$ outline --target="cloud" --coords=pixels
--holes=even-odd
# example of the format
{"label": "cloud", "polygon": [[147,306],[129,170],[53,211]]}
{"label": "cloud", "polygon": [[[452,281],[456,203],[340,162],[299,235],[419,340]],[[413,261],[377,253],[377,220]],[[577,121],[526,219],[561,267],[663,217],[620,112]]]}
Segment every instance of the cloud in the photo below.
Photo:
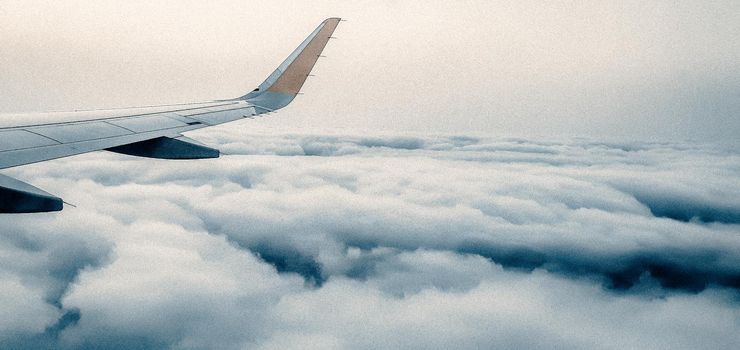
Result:
{"label": "cloud", "polygon": [[3,305],[2,312],[0,316],[0,334],[26,333],[43,332],[46,327],[54,323],[59,316],[59,311],[54,307],[44,302],[43,296],[40,290],[26,287],[19,279],[19,276],[9,275],[6,274],[2,276],[3,283],[0,289],[0,304]]}
{"label": "cloud", "polygon": [[[444,254],[423,252],[409,254],[405,257],[410,263],[407,270],[378,277],[376,284],[393,283],[399,277],[420,278],[427,281],[438,277],[437,273],[426,274],[423,263],[433,259],[444,262],[445,269],[461,268],[461,274],[471,264],[478,267],[477,274],[483,278],[479,284],[465,291],[446,290],[442,288],[427,288],[403,298],[388,297],[381,290],[353,280],[340,279],[315,292],[286,296],[276,308],[281,320],[300,331],[292,343],[311,348],[324,347],[324,343],[314,343],[314,339],[338,341],[337,348],[451,348],[474,349],[480,348],[573,349],[617,348],[692,348],[705,346],[713,348],[731,348],[737,339],[737,311],[724,296],[709,294],[672,296],[665,299],[648,299],[632,296],[615,296],[591,284],[561,279],[540,271],[527,275],[504,271],[499,267],[486,265],[485,260]],[[278,348],[285,334],[279,333],[266,343],[265,348]]]}
{"label": "cloud", "polygon": [[740,154],[731,149],[699,144],[627,142],[602,143],[583,139],[542,141],[465,136],[377,135],[245,132],[243,127],[212,128],[192,136],[220,147],[228,155],[216,160],[169,162],[98,153],[7,170],[7,174],[30,182],[78,205],[55,215],[0,216],[0,275],[3,281],[0,345],[5,348],[309,348],[486,348],[730,348],[738,342],[740,271],[739,187]]}
{"label": "cloud", "polygon": [[177,226],[146,222],[132,224],[126,238],[119,240],[116,248],[117,258],[110,266],[84,274],[64,299],[65,304],[82,310],[83,316],[77,325],[62,335],[62,343],[77,347],[93,347],[111,342],[123,345],[139,344],[144,347],[157,347],[174,344],[187,348],[237,348],[239,344],[259,339],[269,315],[269,307],[276,303],[280,295],[287,294],[301,286],[298,278],[280,278],[269,265],[258,262],[256,257],[242,252],[222,238],[215,239],[204,232],[188,232]]}
{"label": "cloud", "polygon": [[[446,137],[428,138],[415,143],[425,145],[424,149],[393,148],[392,136],[382,149],[364,145],[365,137],[297,135],[279,138],[250,136],[230,145],[231,152],[266,156],[249,159],[252,166],[267,167],[276,148],[317,142],[330,145],[324,159],[290,158],[288,168],[273,170],[274,178],[261,176],[252,190],[222,196],[223,201],[242,201],[241,195],[258,204],[258,209],[246,209],[235,215],[222,204],[205,209],[219,231],[240,242],[260,239],[252,235],[279,236],[285,232],[306,231],[305,236],[329,235],[342,245],[369,248],[380,246],[411,250],[420,248],[439,249],[481,255],[507,267],[530,269],[539,267],[570,275],[593,274],[601,276],[609,288],[630,289],[646,274],[658,280],[664,287],[698,291],[713,283],[737,288],[740,284],[740,265],[733,251],[739,248],[733,218],[740,213],[737,179],[732,175],[737,168],[738,154],[729,151],[687,144],[560,142],[529,142],[522,140],[486,140]],[[260,222],[269,221],[269,227],[257,228],[246,234],[235,227],[246,212],[258,215]],[[318,256],[316,250],[309,251],[301,241],[294,245],[307,256]],[[660,210],[664,208],[681,213],[679,217]],[[291,212],[291,217],[280,216],[281,211]],[[215,140],[229,138],[215,133]],[[280,192],[280,198],[274,198],[274,189]],[[276,204],[280,207],[267,214]]]}

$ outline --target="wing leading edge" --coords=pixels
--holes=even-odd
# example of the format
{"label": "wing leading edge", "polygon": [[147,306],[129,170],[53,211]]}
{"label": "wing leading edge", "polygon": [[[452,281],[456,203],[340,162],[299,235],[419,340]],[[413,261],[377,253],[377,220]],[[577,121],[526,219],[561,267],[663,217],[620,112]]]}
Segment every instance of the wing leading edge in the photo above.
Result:
{"label": "wing leading edge", "polygon": [[[136,156],[165,159],[190,159],[215,158],[219,156],[219,151],[182,136],[183,132],[243,119],[274,111],[287,106],[299,92],[339,23],[340,18],[329,18],[324,21],[308,36],[268,78],[253,91],[238,98],[211,102],[123,109],[6,116],[0,119],[0,169],[8,168],[100,150],[106,150]],[[58,211],[64,206],[62,200],[31,185],[0,174],[0,213],[26,213]]]}

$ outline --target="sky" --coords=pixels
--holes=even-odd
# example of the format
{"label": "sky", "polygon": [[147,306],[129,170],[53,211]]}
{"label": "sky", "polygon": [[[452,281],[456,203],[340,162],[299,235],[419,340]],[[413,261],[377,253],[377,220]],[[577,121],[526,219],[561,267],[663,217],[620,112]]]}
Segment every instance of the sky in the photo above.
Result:
{"label": "sky", "polygon": [[736,141],[740,129],[740,5],[735,1],[428,1],[307,1],[209,1],[12,1],[0,4],[0,61],[0,112],[67,110],[199,101],[239,96],[257,86],[323,18],[337,16],[346,18],[311,79],[290,113],[274,124],[394,131],[449,132],[526,136],[570,135],[633,140],[689,140]]}
{"label": "sky", "polygon": [[187,136],[223,151],[219,160],[163,161],[99,152],[3,170],[3,174],[31,183],[74,204],[55,214],[0,215],[0,349],[27,349],[735,349],[740,339],[740,154],[737,147],[740,76],[740,9],[735,2],[628,1],[566,2],[504,1],[412,2],[396,1],[314,2],[179,1],[76,2],[4,1],[0,3],[0,111],[9,113],[145,105],[236,97],[256,87],[325,17],[346,17],[298,99],[277,114],[189,132]]}

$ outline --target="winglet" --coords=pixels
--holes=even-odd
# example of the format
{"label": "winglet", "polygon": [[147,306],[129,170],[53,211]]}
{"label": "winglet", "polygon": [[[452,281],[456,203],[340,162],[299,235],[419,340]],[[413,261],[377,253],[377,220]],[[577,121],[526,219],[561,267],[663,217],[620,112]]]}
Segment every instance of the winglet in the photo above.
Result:
{"label": "winglet", "polygon": [[341,18],[330,18],[323,21],[293,52],[268,78],[253,91],[238,99],[247,100],[257,105],[266,107],[272,110],[281,108],[290,103],[299,92],[339,23]]}

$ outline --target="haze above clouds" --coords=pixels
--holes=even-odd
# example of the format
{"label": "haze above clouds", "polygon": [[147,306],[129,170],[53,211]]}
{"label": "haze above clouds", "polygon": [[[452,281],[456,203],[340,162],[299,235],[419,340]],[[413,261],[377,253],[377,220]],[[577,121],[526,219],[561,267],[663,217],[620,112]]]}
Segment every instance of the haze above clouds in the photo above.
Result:
{"label": "haze above clouds", "polygon": [[635,139],[736,141],[740,130],[740,8],[738,1],[607,1],[585,2],[497,1],[352,1],[260,1],[81,1],[10,1],[0,4],[0,112],[63,110],[128,106],[229,98],[241,95],[261,82],[319,22],[327,17],[341,16],[350,20],[341,24],[332,43],[302,95],[276,125],[290,125],[394,130],[493,134],[505,137],[568,135]]}

